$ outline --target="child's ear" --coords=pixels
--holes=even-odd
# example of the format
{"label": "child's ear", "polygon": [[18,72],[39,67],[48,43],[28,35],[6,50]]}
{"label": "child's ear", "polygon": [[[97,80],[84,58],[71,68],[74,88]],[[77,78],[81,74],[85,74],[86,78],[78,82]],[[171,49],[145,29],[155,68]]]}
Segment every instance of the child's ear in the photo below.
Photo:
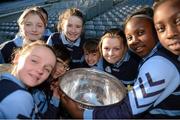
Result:
{"label": "child's ear", "polygon": [[16,54],[12,62],[13,64],[17,64],[20,56],[19,54]]}

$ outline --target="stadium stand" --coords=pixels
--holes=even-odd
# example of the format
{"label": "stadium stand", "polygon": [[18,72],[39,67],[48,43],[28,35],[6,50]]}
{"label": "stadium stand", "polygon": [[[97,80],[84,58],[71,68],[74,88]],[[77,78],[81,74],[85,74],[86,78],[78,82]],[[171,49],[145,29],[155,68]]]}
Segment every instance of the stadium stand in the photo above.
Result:
{"label": "stadium stand", "polygon": [[[72,7],[76,7],[80,9],[84,14],[86,16],[85,31],[85,36],[86,38],[93,37],[99,37],[107,30],[111,28],[121,28],[124,20],[127,16],[128,15],[135,10],[140,8],[146,5],[148,6],[152,6],[153,2],[153,0],[103,0],[32,0],[13,0],[15,1],[11,2],[0,3],[0,42],[14,38],[14,37],[18,31],[17,19],[18,17],[26,7],[31,6],[37,5],[42,6],[48,11],[49,16],[48,27],[52,32],[56,31],[56,25],[58,21],[58,15],[63,11],[68,8]],[[7,9],[4,8],[6,7]]]}
{"label": "stadium stand", "polygon": [[[152,6],[153,2],[153,0],[121,0],[121,2],[117,2],[116,0],[116,4],[113,7],[113,8],[96,17],[95,17],[91,20],[87,21],[85,25],[86,26],[85,29],[86,32],[85,33],[87,38],[90,37],[98,37],[102,36],[103,33],[107,30],[111,28],[122,28],[123,23],[125,18],[132,12],[135,10],[140,8],[144,6]],[[95,33],[91,31],[96,31]]]}

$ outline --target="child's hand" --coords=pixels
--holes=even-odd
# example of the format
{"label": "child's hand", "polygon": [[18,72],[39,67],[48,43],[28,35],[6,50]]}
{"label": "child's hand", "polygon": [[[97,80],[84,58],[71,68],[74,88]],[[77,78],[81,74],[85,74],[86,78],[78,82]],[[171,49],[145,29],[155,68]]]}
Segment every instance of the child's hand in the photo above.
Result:
{"label": "child's hand", "polygon": [[60,97],[62,93],[60,90],[59,86],[59,82],[57,81],[52,81],[51,85],[51,89],[53,92],[53,96],[59,99],[60,99]]}
{"label": "child's hand", "polygon": [[83,114],[84,110],[80,107],[80,105],[72,100],[65,95],[63,93],[61,97],[61,101],[63,105],[63,106],[69,113],[73,118],[83,119]]}

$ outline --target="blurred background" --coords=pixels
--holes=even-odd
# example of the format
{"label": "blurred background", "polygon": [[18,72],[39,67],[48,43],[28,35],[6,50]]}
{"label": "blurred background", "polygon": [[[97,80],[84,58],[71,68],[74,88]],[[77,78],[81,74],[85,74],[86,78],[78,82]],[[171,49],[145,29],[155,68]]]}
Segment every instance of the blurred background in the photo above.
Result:
{"label": "blurred background", "polygon": [[86,20],[84,31],[85,31],[85,36],[86,38],[93,37],[100,37],[104,32],[104,31],[109,29],[110,28],[122,28],[123,23],[127,16],[132,12],[144,6],[152,6],[154,0],[1,0],[0,5],[0,43],[14,38],[18,31],[17,19],[23,11],[25,9],[28,7],[37,5],[40,6],[44,7],[47,11],[49,15],[48,22],[48,28],[53,32],[58,31],[56,30],[56,26],[58,19],[58,15],[66,9],[69,8],[74,7],[78,8],[84,13]]}

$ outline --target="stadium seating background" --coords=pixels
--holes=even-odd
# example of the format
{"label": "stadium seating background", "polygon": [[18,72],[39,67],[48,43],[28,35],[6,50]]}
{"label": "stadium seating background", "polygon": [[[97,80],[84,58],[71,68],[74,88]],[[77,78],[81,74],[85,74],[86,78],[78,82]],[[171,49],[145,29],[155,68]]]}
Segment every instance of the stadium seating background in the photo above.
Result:
{"label": "stadium seating background", "polygon": [[77,7],[78,8],[84,13],[86,20],[85,26],[84,30],[86,39],[87,38],[94,37],[100,37],[104,32],[104,31],[109,29],[110,28],[121,28],[124,20],[131,12],[144,6],[152,6],[153,2],[153,0],[12,0],[10,1],[5,1],[7,2],[1,1],[0,4],[0,43],[11,39],[15,36],[18,31],[17,19],[23,11],[25,9],[28,7],[37,5],[43,7],[48,11],[49,17],[48,24],[48,28],[53,32],[57,31],[56,30],[56,26],[58,19],[58,14],[62,13],[65,9],[73,7]]}

